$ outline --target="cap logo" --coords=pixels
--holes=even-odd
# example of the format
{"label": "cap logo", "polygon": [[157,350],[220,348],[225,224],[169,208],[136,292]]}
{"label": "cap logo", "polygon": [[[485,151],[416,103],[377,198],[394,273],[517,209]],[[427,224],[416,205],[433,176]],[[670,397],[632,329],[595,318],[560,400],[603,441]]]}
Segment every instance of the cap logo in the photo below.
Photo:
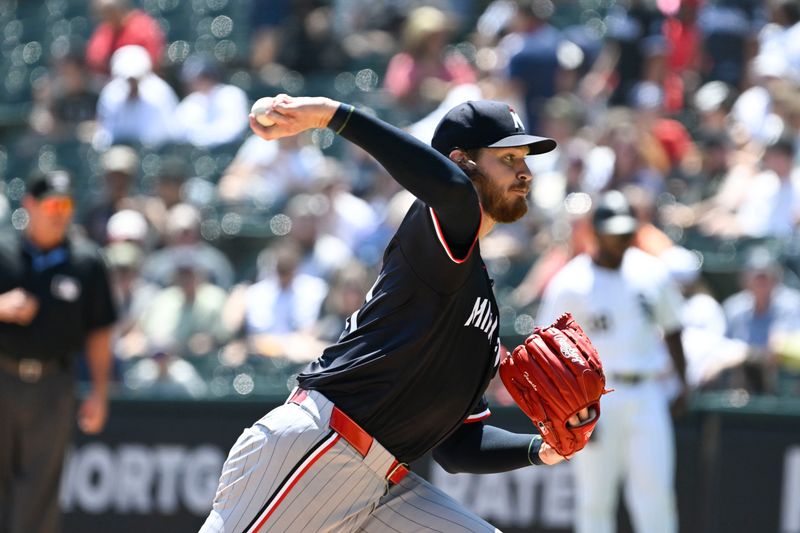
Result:
{"label": "cap logo", "polygon": [[524,132],[525,129],[522,120],[512,107],[509,106],[509,110],[516,129],[519,131]]}

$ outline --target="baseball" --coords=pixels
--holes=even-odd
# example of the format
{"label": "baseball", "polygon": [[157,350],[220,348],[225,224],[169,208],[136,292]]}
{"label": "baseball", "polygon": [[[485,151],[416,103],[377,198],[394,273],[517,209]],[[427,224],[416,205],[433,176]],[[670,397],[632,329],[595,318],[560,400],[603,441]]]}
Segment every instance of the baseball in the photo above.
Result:
{"label": "baseball", "polygon": [[255,117],[258,123],[265,127],[273,126],[276,123],[265,115],[268,111],[272,109],[273,101],[273,97],[262,97],[255,102],[251,108],[251,112]]}

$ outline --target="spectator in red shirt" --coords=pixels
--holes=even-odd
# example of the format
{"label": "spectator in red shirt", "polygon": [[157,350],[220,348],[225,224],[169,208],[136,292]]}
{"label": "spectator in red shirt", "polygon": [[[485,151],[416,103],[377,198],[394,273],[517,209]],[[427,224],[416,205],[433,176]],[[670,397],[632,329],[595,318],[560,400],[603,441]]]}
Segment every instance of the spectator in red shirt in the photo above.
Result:
{"label": "spectator in red shirt", "polygon": [[105,74],[109,73],[110,58],[115,51],[125,45],[138,45],[144,47],[150,56],[154,68],[157,72],[165,45],[165,36],[157,21],[142,10],[132,8],[128,0],[93,0],[93,11],[101,22],[90,38],[86,50],[86,58],[87,64],[91,70]]}
{"label": "spectator in red shirt", "polygon": [[682,110],[685,104],[683,96],[687,89],[693,91],[693,84],[699,77],[702,53],[702,37],[698,19],[699,8],[702,0],[659,0],[658,4],[662,11],[667,17],[664,22],[663,33],[667,41],[666,73],[663,85],[665,93],[665,110],[670,113],[676,113]]}
{"label": "spectator in red shirt", "polygon": [[662,87],[653,82],[641,82],[635,86],[632,92],[631,102],[636,114],[636,121],[641,133],[640,144],[646,135],[657,141],[656,146],[666,159],[663,162],[662,173],[667,175],[684,170],[686,165],[690,165],[694,162],[699,161],[696,147],[684,125],[678,121],[667,117],[665,110],[665,93]]}

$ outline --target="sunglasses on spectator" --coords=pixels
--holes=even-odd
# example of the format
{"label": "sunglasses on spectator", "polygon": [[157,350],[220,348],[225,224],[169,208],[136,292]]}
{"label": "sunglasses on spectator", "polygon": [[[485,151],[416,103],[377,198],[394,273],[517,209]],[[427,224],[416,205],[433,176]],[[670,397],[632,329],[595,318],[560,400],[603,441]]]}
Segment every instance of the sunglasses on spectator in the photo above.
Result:
{"label": "sunglasses on spectator", "polygon": [[57,215],[61,214],[66,215],[71,214],[74,208],[74,203],[71,197],[48,197],[39,201],[39,205],[43,212],[49,215]]}

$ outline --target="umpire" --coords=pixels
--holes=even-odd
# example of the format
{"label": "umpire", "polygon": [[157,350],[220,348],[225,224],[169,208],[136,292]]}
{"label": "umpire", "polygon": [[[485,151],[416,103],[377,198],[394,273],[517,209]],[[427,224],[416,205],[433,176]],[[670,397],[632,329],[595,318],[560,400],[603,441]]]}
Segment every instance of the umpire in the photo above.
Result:
{"label": "umpire", "polygon": [[5,231],[0,234],[0,533],[47,533],[59,530],[58,492],[64,454],[71,435],[75,394],[73,364],[75,354],[84,349],[93,386],[78,409],[78,423],[83,432],[91,434],[102,430],[107,416],[107,396],[111,359],[110,338],[112,324],[116,317],[106,269],[96,249],[84,241],[66,236],[74,213],[69,176],[64,170],[32,175],[22,204],[30,219],[24,232]]}

